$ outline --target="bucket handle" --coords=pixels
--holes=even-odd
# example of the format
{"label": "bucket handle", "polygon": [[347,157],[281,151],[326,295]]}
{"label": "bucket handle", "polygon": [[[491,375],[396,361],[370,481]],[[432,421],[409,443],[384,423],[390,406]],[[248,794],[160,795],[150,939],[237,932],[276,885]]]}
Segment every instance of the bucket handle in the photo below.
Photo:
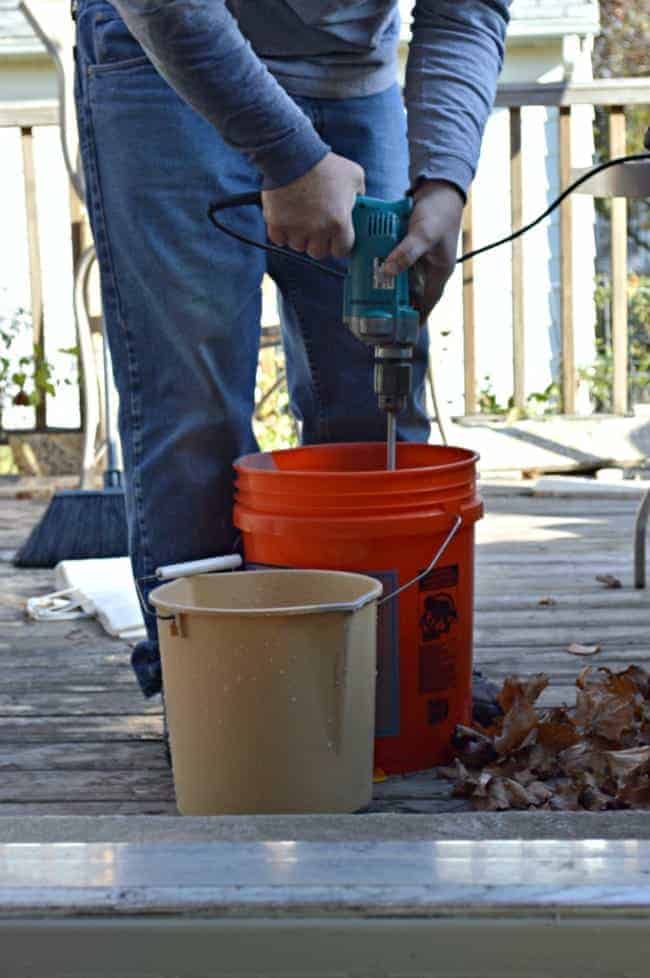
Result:
{"label": "bucket handle", "polygon": [[242,567],[243,561],[241,555],[234,553],[232,554],[161,566],[157,568],[154,574],[134,579],[139,599],[144,609],[161,621],[174,620],[176,615],[160,616],[142,592],[140,585],[155,580],[162,582],[174,579],[212,572],[236,570]]}
{"label": "bucket handle", "polygon": [[454,522],[447,536],[427,567],[421,572],[410,580],[379,600],[378,607],[392,600],[427,576],[433,570],[462,525],[462,516],[456,515]]}

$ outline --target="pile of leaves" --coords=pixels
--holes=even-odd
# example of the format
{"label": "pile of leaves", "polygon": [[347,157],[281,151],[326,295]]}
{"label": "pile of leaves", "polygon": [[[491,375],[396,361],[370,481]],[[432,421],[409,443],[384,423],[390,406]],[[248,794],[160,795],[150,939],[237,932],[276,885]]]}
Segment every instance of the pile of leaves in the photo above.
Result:
{"label": "pile of leaves", "polygon": [[453,796],[470,798],[476,809],[492,811],[515,809],[545,809],[565,811],[650,808],[650,673],[635,664],[619,672],[589,666],[583,669],[576,680],[577,692],[575,707],[535,708],[535,703],[550,681],[545,673],[528,677],[508,676],[498,697],[503,713],[491,728],[457,727],[454,738],[457,755],[454,766],[439,772],[454,781]]}

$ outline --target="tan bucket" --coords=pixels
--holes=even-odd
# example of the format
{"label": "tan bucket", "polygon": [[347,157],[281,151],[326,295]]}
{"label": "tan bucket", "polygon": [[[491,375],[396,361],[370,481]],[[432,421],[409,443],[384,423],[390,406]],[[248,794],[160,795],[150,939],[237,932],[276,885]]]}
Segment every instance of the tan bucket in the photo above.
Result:
{"label": "tan bucket", "polygon": [[178,810],[187,815],[334,812],[355,812],[371,801],[375,705],[377,600],[383,590],[377,581],[363,575],[331,571],[281,570],[202,575],[175,580],[156,589],[149,597],[158,610],[163,680]]}

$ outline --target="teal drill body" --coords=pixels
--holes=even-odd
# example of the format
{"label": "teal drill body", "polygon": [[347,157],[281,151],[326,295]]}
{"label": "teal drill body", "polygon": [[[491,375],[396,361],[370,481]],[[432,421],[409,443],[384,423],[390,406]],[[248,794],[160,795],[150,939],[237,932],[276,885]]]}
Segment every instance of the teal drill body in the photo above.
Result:
{"label": "teal drill body", "polygon": [[382,409],[396,413],[403,409],[411,389],[412,351],[417,341],[420,325],[419,312],[410,304],[409,271],[391,277],[382,273],[383,262],[406,235],[412,204],[409,198],[391,202],[360,196],[355,203],[352,216],[355,234],[355,240],[344,285],[344,321],[358,339],[375,349],[375,389]]}

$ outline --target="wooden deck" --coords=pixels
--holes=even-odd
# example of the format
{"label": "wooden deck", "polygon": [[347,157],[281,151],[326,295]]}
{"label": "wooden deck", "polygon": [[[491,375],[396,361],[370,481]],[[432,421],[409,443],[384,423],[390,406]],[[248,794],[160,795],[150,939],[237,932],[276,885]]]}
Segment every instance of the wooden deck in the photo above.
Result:
{"label": "wooden deck", "polygon": [[[23,609],[26,598],[53,589],[51,572],[17,570],[8,562],[8,553],[22,541],[42,510],[42,502],[15,499],[6,489],[0,502],[0,722],[0,815],[70,814],[175,814],[172,778],[164,759],[159,699],[144,701],[131,674],[128,645],[108,638],[94,622],[33,623],[25,619]],[[553,680],[542,701],[549,703],[573,702],[575,677],[586,662],[565,652],[571,642],[602,645],[602,652],[589,662],[617,667],[650,659],[650,594],[632,590],[632,529],[637,500],[545,498],[487,492],[488,517],[479,525],[476,615],[476,663],[487,675],[498,680],[509,672],[547,671]],[[449,798],[449,785],[426,774],[376,784],[373,812],[423,813],[464,810],[466,802]],[[597,574],[611,573],[622,580],[622,589],[607,590],[594,579]],[[554,598],[554,604],[539,604],[543,598]]]}

